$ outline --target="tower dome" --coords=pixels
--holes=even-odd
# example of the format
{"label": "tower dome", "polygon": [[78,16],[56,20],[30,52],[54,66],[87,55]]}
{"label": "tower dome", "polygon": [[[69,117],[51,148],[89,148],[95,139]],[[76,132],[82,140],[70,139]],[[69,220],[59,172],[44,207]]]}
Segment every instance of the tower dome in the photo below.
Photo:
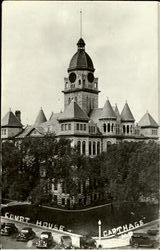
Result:
{"label": "tower dome", "polygon": [[81,38],[80,38],[77,44],[78,48],[78,50],[73,56],[71,60],[69,65],[68,72],[70,72],[74,70],[88,70],[92,72],[94,72],[95,69],[94,68],[93,63],[90,57],[85,51],[85,43],[83,39]]}

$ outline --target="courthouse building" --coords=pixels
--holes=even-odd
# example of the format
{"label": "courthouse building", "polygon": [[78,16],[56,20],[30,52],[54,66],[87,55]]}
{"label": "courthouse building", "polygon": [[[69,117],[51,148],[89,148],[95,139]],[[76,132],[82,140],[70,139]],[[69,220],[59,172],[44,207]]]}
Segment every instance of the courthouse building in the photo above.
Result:
{"label": "courthouse building", "polygon": [[[26,137],[42,137],[49,132],[54,132],[57,138],[64,137],[71,140],[73,146],[78,146],[79,150],[81,154],[88,155],[92,157],[99,154],[103,151],[107,151],[107,149],[111,144],[125,141],[158,140],[158,124],[148,112],[146,112],[137,124],[128,103],[125,103],[122,111],[120,113],[117,105],[113,106],[107,98],[103,107],[99,107],[99,87],[98,78],[95,74],[95,69],[92,60],[85,50],[85,42],[81,37],[77,44],[77,52],[72,57],[69,64],[67,76],[64,79],[64,87],[63,91],[64,97],[64,111],[59,113],[52,113],[48,121],[47,120],[42,107],[40,110],[33,124],[23,128],[21,121],[21,115],[20,111],[16,111],[15,114],[10,110],[9,111],[2,120],[2,126],[1,133],[2,139],[11,139],[13,138],[22,139]],[[52,189],[55,199],[59,205],[69,205],[76,203],[85,205],[90,204],[92,200],[101,199],[101,195],[96,192],[92,192],[91,196],[85,197],[82,190],[79,196],[70,198],[69,194],[66,194],[63,190],[61,183],[58,184],[58,189],[52,185]],[[87,179],[85,183],[89,183]]]}

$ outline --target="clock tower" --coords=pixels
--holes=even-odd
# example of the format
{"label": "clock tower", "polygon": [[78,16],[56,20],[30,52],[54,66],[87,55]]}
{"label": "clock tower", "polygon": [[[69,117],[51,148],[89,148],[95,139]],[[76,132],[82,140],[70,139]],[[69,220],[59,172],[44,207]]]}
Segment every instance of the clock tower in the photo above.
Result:
{"label": "clock tower", "polygon": [[98,108],[98,93],[100,92],[98,89],[98,78],[95,78],[94,73],[95,70],[92,61],[90,57],[85,51],[85,44],[84,39],[80,38],[77,44],[78,48],[77,52],[74,54],[70,62],[68,70],[68,77],[64,77],[65,87],[63,91],[64,95],[64,108],[66,108],[69,103],[73,100],[75,100],[82,110],[89,114],[92,109]]}

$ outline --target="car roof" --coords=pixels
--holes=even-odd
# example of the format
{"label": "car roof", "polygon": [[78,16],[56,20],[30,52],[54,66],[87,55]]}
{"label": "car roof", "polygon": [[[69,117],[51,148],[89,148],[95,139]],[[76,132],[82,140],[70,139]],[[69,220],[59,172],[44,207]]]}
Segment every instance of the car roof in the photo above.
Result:
{"label": "car roof", "polygon": [[13,223],[5,223],[5,225],[10,226],[15,226],[15,224]]}
{"label": "car roof", "polygon": [[32,230],[32,228],[30,227],[26,227],[22,228],[22,230]]}
{"label": "car roof", "polygon": [[52,232],[44,231],[40,234],[46,234],[50,235],[51,233]]}
{"label": "car roof", "polygon": [[135,237],[142,236],[149,236],[145,233],[133,233],[134,238]]}

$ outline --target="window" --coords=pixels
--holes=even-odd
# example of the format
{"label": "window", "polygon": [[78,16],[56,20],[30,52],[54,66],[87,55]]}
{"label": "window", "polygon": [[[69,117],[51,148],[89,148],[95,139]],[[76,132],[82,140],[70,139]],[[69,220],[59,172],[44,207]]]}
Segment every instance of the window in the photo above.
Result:
{"label": "window", "polygon": [[64,129],[64,124],[61,124],[61,131],[65,130]]}
{"label": "window", "polygon": [[91,155],[91,141],[89,141],[89,155]]}
{"label": "window", "polygon": [[78,141],[77,144],[77,148],[80,155],[81,152],[81,141]]}
{"label": "window", "polygon": [[127,125],[127,133],[129,133],[129,125]]}
{"label": "window", "polygon": [[71,124],[68,124],[68,130],[71,130]]}
{"label": "window", "polygon": [[110,132],[110,123],[107,124],[108,132]]}
{"label": "window", "polygon": [[96,144],[94,140],[93,145],[93,155],[97,154],[96,153]]}
{"label": "window", "polygon": [[81,80],[79,80],[79,85],[81,85]]}
{"label": "window", "polygon": [[83,130],[83,124],[80,124],[80,130]]}
{"label": "window", "polygon": [[86,131],[86,124],[84,124],[84,131]]}
{"label": "window", "polygon": [[108,149],[111,145],[111,142],[109,140],[107,143],[107,147]]}
{"label": "window", "polygon": [[66,82],[66,88],[68,88],[68,82]]}
{"label": "window", "polygon": [[89,125],[89,134],[91,131],[91,127]]}
{"label": "window", "polygon": [[100,154],[100,142],[97,142],[97,154]]}
{"label": "window", "polygon": [[79,124],[75,124],[77,125],[77,130],[79,130]]}
{"label": "window", "polygon": [[106,132],[106,124],[104,122],[103,127],[104,132]]}
{"label": "window", "polygon": [[67,130],[67,124],[65,124],[65,130]]}
{"label": "window", "polygon": [[97,88],[97,83],[95,81],[94,87]]}
{"label": "window", "polygon": [[83,81],[83,85],[85,85],[85,78]]}
{"label": "window", "polygon": [[111,130],[113,133],[114,125],[114,124],[112,123]]}
{"label": "window", "polygon": [[82,146],[82,154],[84,154],[85,156],[85,151],[86,145],[85,141],[83,141]]}
{"label": "window", "polygon": [[123,133],[125,133],[125,125],[123,125]]}
{"label": "window", "polygon": [[62,205],[65,205],[65,198],[62,198]]}
{"label": "window", "polygon": [[68,98],[68,104],[70,104],[71,100],[72,99]]}

